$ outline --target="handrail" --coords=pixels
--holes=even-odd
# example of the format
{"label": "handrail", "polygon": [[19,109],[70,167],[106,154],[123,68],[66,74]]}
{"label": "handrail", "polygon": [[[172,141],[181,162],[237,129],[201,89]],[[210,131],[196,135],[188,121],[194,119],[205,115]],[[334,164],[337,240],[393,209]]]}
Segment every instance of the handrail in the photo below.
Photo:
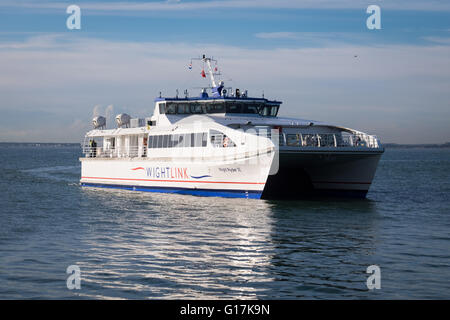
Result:
{"label": "handrail", "polygon": [[146,149],[144,146],[140,148],[136,146],[127,147],[109,148],[105,148],[105,150],[102,146],[96,147],[84,146],[83,147],[83,152],[87,158],[93,157],[98,158],[114,158],[137,157],[146,157]]}

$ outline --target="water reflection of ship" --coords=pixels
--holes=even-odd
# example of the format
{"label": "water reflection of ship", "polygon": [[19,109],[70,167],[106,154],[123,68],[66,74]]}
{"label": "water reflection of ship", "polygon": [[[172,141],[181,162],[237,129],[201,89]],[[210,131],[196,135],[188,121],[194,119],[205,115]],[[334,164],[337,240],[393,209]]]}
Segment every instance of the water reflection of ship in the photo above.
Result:
{"label": "water reflection of ship", "polygon": [[[239,204],[239,200],[218,198],[213,209],[208,198],[194,198],[169,195],[141,195],[136,200],[135,195],[115,190],[105,192],[123,201],[132,196],[135,202],[147,203],[147,211],[158,207],[158,213],[153,210],[151,214],[144,214],[137,212],[123,212],[127,219],[116,216],[121,231],[109,236],[104,245],[93,232],[83,240],[91,249],[82,268],[84,276],[89,284],[102,287],[101,294],[108,298],[118,289],[133,292],[137,295],[150,297],[207,299],[213,297],[250,299],[265,296],[268,284],[274,280],[270,274],[271,260],[274,248],[271,238],[273,221],[270,205],[264,202],[247,202]],[[108,263],[99,265],[94,262],[107,258]],[[93,193],[86,190],[89,196],[95,197],[103,193]],[[127,223],[131,220],[133,225]],[[144,210],[145,205],[140,208]]]}
{"label": "water reflection of ship", "polygon": [[[116,225],[115,233],[105,232],[106,241],[101,241],[103,236],[95,229],[89,234],[83,236],[83,242],[91,249],[82,268],[86,281],[95,287],[100,285],[102,295],[109,296],[114,295],[115,290],[127,290],[137,297],[153,297],[207,299],[214,297],[235,299],[268,298],[275,296],[289,298],[314,296],[316,290],[328,290],[335,293],[344,293],[350,290],[364,290],[365,268],[370,264],[378,248],[377,238],[379,234],[375,202],[368,200],[339,201],[331,199],[325,202],[318,200],[296,202],[274,201],[256,201],[242,202],[237,199],[227,199],[217,198],[213,207],[208,198],[153,194],[131,194],[124,191],[110,190],[99,193],[86,189],[87,197],[98,198],[101,203],[107,204],[100,219]],[[133,203],[132,207],[126,210],[118,209],[118,203]],[[109,261],[101,265],[97,262],[104,259]]]}

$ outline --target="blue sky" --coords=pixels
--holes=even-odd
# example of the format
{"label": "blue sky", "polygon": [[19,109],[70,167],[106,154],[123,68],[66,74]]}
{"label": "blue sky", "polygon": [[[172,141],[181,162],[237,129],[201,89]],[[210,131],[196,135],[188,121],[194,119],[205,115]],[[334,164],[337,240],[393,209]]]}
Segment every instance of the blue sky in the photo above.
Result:
{"label": "blue sky", "polygon": [[[0,1],[0,110],[3,116],[0,120],[0,141],[61,141],[79,142],[84,132],[89,129],[92,113],[129,113],[133,116],[148,116],[153,110],[153,99],[161,91],[167,95],[204,84],[197,71],[188,71],[187,66],[191,57],[205,53],[216,57],[230,85],[248,89],[251,94],[260,96],[263,90],[266,96],[283,100],[281,115],[327,121],[376,134],[385,142],[413,143],[439,143],[450,141],[450,1],[271,0],[189,0],[171,1]],[[75,3],[81,7],[81,30],[67,30],[66,25],[66,7]],[[381,7],[381,30],[368,30],[366,26],[366,7],[374,3]]]}

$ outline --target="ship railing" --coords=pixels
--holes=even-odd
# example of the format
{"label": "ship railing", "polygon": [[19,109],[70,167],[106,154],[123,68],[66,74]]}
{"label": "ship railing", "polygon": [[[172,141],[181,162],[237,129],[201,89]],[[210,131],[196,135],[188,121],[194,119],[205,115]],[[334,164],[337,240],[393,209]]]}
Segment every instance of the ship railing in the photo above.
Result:
{"label": "ship railing", "polygon": [[[190,159],[189,161],[200,158],[204,160],[215,161],[229,161],[245,159],[249,159],[266,155],[270,155],[274,150],[273,146],[257,149],[237,151],[239,149],[230,147],[229,149],[230,153],[223,153],[222,151],[228,148],[217,148],[212,145],[214,149],[210,149],[211,152],[202,153],[197,150],[199,148],[174,148],[170,149],[174,154],[167,153],[165,154],[153,153],[151,157],[172,158],[175,154],[177,158]],[[86,158],[106,159],[111,158],[115,159],[120,158],[125,158],[146,157],[146,150],[141,150],[137,147],[123,148],[112,148],[104,149],[101,147],[97,147],[83,146],[83,152]],[[233,143],[230,139],[230,143],[233,144]],[[201,150],[207,150],[205,148]]]}
{"label": "ship railing", "polygon": [[[351,148],[379,148],[380,146],[376,136],[362,133],[311,133],[306,134],[296,133],[291,134],[287,133],[279,134],[279,145],[290,147],[340,148],[344,147]],[[83,152],[86,158],[122,158],[147,157],[147,149],[145,145],[139,146],[122,146],[118,147],[104,146],[99,146],[93,147],[89,145],[83,145]],[[224,135],[214,135],[211,140],[211,145],[214,147],[223,146]],[[230,140],[229,146],[235,146],[234,142]]]}
{"label": "ship railing", "polygon": [[289,134],[285,133],[285,145],[289,147],[326,147],[337,148],[341,147],[368,148],[379,148],[379,144],[377,136],[360,133],[351,134],[329,133],[305,134]]}
{"label": "ship railing", "polygon": [[146,147],[143,146],[141,147],[136,146],[108,148],[99,147],[83,146],[83,152],[85,155],[85,157],[92,158],[117,158],[140,157],[146,157]]}

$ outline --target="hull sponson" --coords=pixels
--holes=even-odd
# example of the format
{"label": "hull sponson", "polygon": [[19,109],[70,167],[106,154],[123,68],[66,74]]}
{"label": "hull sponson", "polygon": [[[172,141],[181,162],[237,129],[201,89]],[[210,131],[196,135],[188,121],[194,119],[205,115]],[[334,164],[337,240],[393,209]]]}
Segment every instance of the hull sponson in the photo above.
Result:
{"label": "hull sponson", "polygon": [[313,196],[339,196],[357,198],[365,198],[374,177],[378,162],[381,156],[382,152],[344,152],[340,153],[336,152],[282,152],[280,154],[280,168],[276,175],[269,176],[263,192],[261,198],[266,199],[296,199],[307,198]]}
{"label": "hull sponson", "polygon": [[[81,158],[82,166],[82,175],[80,180],[81,186],[105,187],[141,191],[186,194],[205,196],[211,196],[249,198],[259,199],[266,182],[273,156],[273,152],[268,161],[255,163],[246,159],[227,161],[204,162],[186,161],[182,162],[160,161],[138,158],[107,159],[101,158]],[[262,156],[255,160],[261,159]]]}

